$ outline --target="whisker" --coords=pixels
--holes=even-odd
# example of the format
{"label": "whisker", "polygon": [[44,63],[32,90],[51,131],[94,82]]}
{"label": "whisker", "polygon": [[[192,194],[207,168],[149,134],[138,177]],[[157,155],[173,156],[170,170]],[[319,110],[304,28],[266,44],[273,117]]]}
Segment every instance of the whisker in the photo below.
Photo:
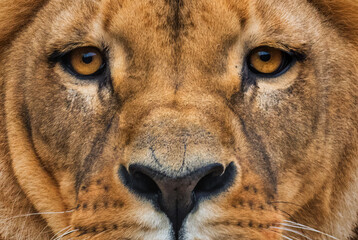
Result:
{"label": "whisker", "polygon": [[340,240],[339,239],[333,236],[326,233],[320,231],[311,227],[301,224],[291,221],[287,220],[284,220],[284,222],[294,225],[295,226],[291,226],[289,227],[299,228],[309,231],[318,233],[331,238],[336,240]]}
{"label": "whisker", "polygon": [[284,238],[288,240],[294,240],[297,238],[292,238],[291,236],[287,236],[277,231],[270,229],[271,232],[274,232],[278,234]]}
{"label": "whisker", "polygon": [[[291,215],[285,211],[284,211],[279,208],[276,209],[278,210],[282,213],[287,215],[290,219],[295,220],[295,218]],[[304,233],[301,229],[302,235]]]}
{"label": "whisker", "polygon": [[65,231],[65,232],[69,230],[71,228],[71,224],[70,226],[66,226],[68,227],[62,229],[55,234],[50,240],[51,240],[55,239],[58,235]]}
{"label": "whisker", "polygon": [[272,228],[282,230],[289,232],[294,233],[303,237],[309,240],[313,240],[307,236],[306,236],[303,234],[297,231],[293,230],[289,228],[281,227],[269,227]]}
{"label": "whisker", "polygon": [[287,236],[283,235],[280,236],[283,237],[284,239],[291,240],[295,240]]}
{"label": "whisker", "polygon": [[[276,200],[278,201],[271,201],[268,203],[275,204],[288,204],[293,205],[299,207],[300,207],[302,206],[296,203],[286,201],[282,201]],[[276,208],[280,211],[290,217],[290,219],[296,220],[293,217],[293,216],[286,212],[278,208]]]}
{"label": "whisker", "polygon": [[58,212],[46,212],[32,213],[20,215],[14,216],[9,218],[1,219],[5,221],[6,221],[18,218],[25,217],[41,215],[59,214],[62,214],[74,212],[74,210],[68,210],[70,211]]}
{"label": "whisker", "polygon": [[299,238],[291,236],[292,235],[287,235],[294,240],[301,240]]}
{"label": "whisker", "polygon": [[278,210],[284,214],[286,214],[289,218],[294,219],[293,216],[286,212],[278,208],[276,209]]}
{"label": "whisker", "polygon": [[73,229],[75,230],[72,230],[68,231],[70,230],[67,231],[63,234],[56,238],[55,240],[59,240],[68,235],[75,232],[79,231],[79,229]]}
{"label": "whisker", "polygon": [[48,227],[49,226],[45,226],[40,232],[36,238],[35,240],[41,239],[42,232],[43,234],[45,231]]}

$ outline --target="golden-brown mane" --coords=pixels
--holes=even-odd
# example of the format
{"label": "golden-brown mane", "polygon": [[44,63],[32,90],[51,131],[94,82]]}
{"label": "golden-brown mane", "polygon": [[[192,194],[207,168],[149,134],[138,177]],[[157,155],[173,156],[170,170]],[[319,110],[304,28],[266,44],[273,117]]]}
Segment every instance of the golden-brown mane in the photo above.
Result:
{"label": "golden-brown mane", "polygon": [[310,2],[319,10],[321,14],[325,16],[329,21],[333,23],[341,34],[346,38],[356,45],[358,45],[358,1],[354,0],[307,0]]}
{"label": "golden-brown mane", "polygon": [[0,3],[0,52],[5,49],[5,48],[15,37],[19,31],[31,21],[33,17],[36,13],[42,6],[48,2],[48,0],[16,0],[12,1],[6,0],[2,0]]}

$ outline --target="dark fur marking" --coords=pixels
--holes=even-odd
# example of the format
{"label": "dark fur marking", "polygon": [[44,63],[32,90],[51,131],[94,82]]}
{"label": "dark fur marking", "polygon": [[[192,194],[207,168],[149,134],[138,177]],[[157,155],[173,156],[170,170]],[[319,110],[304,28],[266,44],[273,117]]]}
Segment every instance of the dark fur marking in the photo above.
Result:
{"label": "dark fur marking", "polygon": [[251,146],[258,150],[258,151],[261,155],[261,159],[263,160],[263,164],[262,167],[265,172],[267,175],[267,180],[271,183],[275,193],[277,192],[277,178],[273,171],[271,163],[271,160],[262,142],[261,136],[257,135],[251,128],[249,132],[243,119],[240,116],[240,120],[242,127],[243,132]]}
{"label": "dark fur marking", "polygon": [[152,146],[148,149],[150,149],[152,158],[154,159],[157,164],[161,167],[163,166],[160,162],[158,158],[156,157],[155,152],[155,151]]}
{"label": "dark fur marking", "polygon": [[99,155],[101,155],[105,146],[107,142],[107,136],[110,129],[112,125],[114,119],[114,115],[111,119],[104,132],[100,132],[95,138],[93,142],[92,147],[90,152],[86,157],[84,161],[80,171],[76,174],[76,183],[75,181],[76,192],[78,193],[80,185],[85,177],[86,173],[89,173]]}
{"label": "dark fur marking", "polygon": [[[245,61],[242,68],[241,73],[241,87],[240,92],[246,93],[250,86],[257,86],[256,79],[256,78],[252,76],[249,71],[250,71],[247,65],[247,62]],[[247,59],[247,57],[244,58]]]}
{"label": "dark fur marking", "polygon": [[99,100],[102,105],[108,105],[108,102],[105,91],[109,91],[112,96],[114,94],[114,90],[112,82],[112,79],[108,69],[104,77],[98,79],[98,86],[97,95]]}
{"label": "dark fur marking", "polygon": [[[107,8],[105,9],[109,11],[110,12],[106,14],[103,23],[103,27],[105,31],[108,31],[111,25],[110,23],[112,22],[112,18],[116,16],[115,12],[122,8],[122,4],[118,1],[117,2],[116,0],[114,5],[113,3],[114,1],[110,1]],[[109,6],[110,4],[110,8]]]}
{"label": "dark fur marking", "polygon": [[243,32],[246,27],[247,23],[247,18],[245,17],[241,17],[240,20],[241,32],[242,30]]}
{"label": "dark fur marking", "polygon": [[29,115],[28,107],[26,103],[24,103],[21,108],[20,113],[21,118],[27,133],[29,134],[29,138],[32,139],[32,132],[31,121]]}
{"label": "dark fur marking", "polygon": [[88,231],[89,230],[83,227],[78,228],[82,230],[78,230],[81,232],[78,236],[79,237],[84,235],[87,234]]}
{"label": "dark fur marking", "polygon": [[[165,0],[166,4],[168,4],[170,8],[170,13],[168,13],[167,20],[167,26],[169,26],[169,31],[170,43],[173,44],[174,51],[173,52],[172,57],[174,61],[174,70],[178,72],[179,71],[178,67],[181,56],[181,52],[180,37],[181,33],[185,27],[182,10],[184,5],[184,0]],[[174,84],[175,94],[179,88],[181,84],[180,80],[176,78],[174,78]]]}
{"label": "dark fur marking", "polygon": [[254,206],[254,203],[252,201],[248,201],[250,202],[248,203],[251,210],[253,210]]}
{"label": "dark fur marking", "polygon": [[121,200],[117,200],[113,203],[113,207],[115,208],[120,207],[120,208],[124,206],[124,204]]}
{"label": "dark fur marking", "polygon": [[183,140],[184,144],[184,150],[182,164],[178,171],[180,171],[178,172],[182,171],[185,165],[185,162],[187,150],[187,145],[186,140]]}
{"label": "dark fur marking", "polygon": [[354,231],[355,236],[350,238],[350,240],[357,240],[358,238],[358,227],[356,227]]}
{"label": "dark fur marking", "polygon": [[182,17],[180,11],[183,6],[184,5],[183,0],[165,0],[166,2],[170,7],[172,11],[172,13],[168,15],[167,20],[168,25],[172,27],[172,36],[171,36],[175,42],[177,40],[180,34],[180,32],[183,27],[184,26],[182,22],[183,22]]}

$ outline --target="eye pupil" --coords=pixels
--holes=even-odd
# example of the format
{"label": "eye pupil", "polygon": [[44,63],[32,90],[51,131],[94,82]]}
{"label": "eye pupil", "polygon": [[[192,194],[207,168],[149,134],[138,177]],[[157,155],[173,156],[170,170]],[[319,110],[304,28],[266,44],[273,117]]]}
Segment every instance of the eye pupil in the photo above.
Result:
{"label": "eye pupil", "polygon": [[93,58],[96,54],[92,52],[87,53],[83,54],[82,59],[82,60],[85,64],[89,64],[92,63],[93,59]]}
{"label": "eye pupil", "polygon": [[265,62],[269,62],[271,59],[271,54],[267,52],[263,51],[259,51],[261,52],[258,52],[259,57],[261,61]]}

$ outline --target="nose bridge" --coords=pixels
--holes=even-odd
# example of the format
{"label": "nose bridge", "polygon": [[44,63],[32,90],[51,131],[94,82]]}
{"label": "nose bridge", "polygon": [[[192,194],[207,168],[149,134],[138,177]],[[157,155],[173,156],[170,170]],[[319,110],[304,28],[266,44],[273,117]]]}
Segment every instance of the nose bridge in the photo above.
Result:
{"label": "nose bridge", "polygon": [[215,132],[211,129],[209,124],[203,119],[204,117],[194,111],[181,112],[177,110],[161,108],[154,111],[145,119],[131,145],[129,150],[129,160],[130,164],[139,163],[143,165],[151,166],[160,171],[170,176],[177,177],[184,176],[187,172],[194,171],[198,168],[205,162],[205,164],[215,163],[219,161],[221,153],[220,142]]}

